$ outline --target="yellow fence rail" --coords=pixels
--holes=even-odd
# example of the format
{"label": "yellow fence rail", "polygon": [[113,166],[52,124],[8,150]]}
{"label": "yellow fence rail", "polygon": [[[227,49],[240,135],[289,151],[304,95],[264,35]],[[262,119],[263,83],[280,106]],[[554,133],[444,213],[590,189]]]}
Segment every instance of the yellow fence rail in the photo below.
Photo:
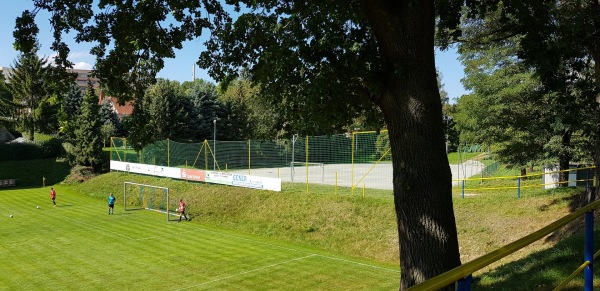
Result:
{"label": "yellow fence rail", "polygon": [[[593,244],[593,210],[600,207],[600,200],[597,200],[556,221],[541,229],[518,240],[467,263],[415,286],[407,289],[412,291],[425,290],[437,290],[468,277],[473,273],[525,247],[555,231],[583,215],[586,215],[586,244],[584,252],[591,253]],[[591,275],[593,256],[585,256],[588,263],[583,269],[587,268],[588,273],[584,279],[586,286],[591,286]]]}

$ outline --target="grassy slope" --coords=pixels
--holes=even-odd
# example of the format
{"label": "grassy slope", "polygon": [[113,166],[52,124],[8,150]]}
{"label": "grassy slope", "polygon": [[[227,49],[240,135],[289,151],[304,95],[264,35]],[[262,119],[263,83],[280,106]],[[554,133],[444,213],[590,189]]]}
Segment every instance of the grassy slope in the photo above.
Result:
{"label": "grassy slope", "polygon": [[[194,223],[209,225],[320,248],[351,256],[373,259],[383,262],[397,264],[398,258],[396,225],[391,192],[380,191],[365,197],[333,194],[332,186],[310,186],[310,193],[305,193],[305,187],[284,187],[285,191],[281,193],[185,182],[123,173],[109,173],[95,178],[86,183],[69,187],[73,191],[105,199],[109,192],[115,193],[121,202],[123,180],[170,187],[177,195],[186,199],[190,205],[190,212],[195,218]],[[577,204],[573,189],[548,191],[533,188],[525,190],[520,200],[516,198],[515,190],[483,191],[462,199],[459,194],[455,194],[454,203],[462,260],[466,262],[535,231],[570,212]],[[551,265],[552,275],[542,275],[544,283],[531,282],[532,289],[540,285],[555,286],[580,264],[581,256],[564,255],[560,264],[554,268],[554,261],[549,254],[556,254],[555,239],[547,239],[513,255],[492,266],[495,270],[487,269],[485,274],[481,275],[480,288],[501,288],[526,287],[522,281],[515,283],[510,268],[518,264],[531,265],[531,259],[539,266]],[[581,244],[572,245],[567,241],[559,248],[580,251]],[[519,276],[528,277],[519,271]],[[577,241],[577,235],[572,240]]]}

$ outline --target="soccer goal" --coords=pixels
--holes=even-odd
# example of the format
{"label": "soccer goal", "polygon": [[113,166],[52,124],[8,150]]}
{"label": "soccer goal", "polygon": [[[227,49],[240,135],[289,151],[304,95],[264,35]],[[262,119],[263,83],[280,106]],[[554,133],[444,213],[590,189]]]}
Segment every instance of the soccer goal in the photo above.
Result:
{"label": "soccer goal", "polygon": [[[296,173],[297,169],[298,170],[300,175],[305,175],[307,179],[309,179],[309,175],[315,167],[319,167],[321,168],[320,179],[321,177],[321,182],[324,182],[325,164],[323,163],[319,163],[309,162],[311,163],[303,162],[290,162],[291,181],[294,182],[294,177]],[[318,177],[318,174],[314,174],[316,175],[314,178]]]}
{"label": "soccer goal", "polygon": [[165,213],[167,217],[167,221],[170,221],[171,216],[176,215],[177,201],[171,199],[169,193],[169,188],[157,186],[134,183],[135,182],[124,182],[123,194],[124,200],[124,207],[125,211],[146,209]]}

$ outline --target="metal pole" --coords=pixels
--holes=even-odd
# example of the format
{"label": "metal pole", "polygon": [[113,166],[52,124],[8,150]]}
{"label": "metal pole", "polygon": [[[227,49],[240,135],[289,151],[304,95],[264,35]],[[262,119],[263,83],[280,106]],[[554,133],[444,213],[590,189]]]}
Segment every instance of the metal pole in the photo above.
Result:
{"label": "metal pole", "polygon": [[213,170],[216,170],[216,125],[217,121],[215,118],[213,121]]}
{"label": "metal pole", "polygon": [[593,291],[593,242],[594,220],[593,211],[588,211],[585,216],[585,235],[584,256],[584,260],[590,262],[588,266],[585,267],[584,272],[584,290],[589,291]]}
{"label": "metal pole", "polygon": [[292,150],[290,167],[291,179],[292,185],[294,182],[294,162],[295,162],[294,158],[295,148],[295,144],[299,135],[295,134],[292,137]]}
{"label": "metal pole", "polygon": [[518,197],[520,200],[521,188],[520,190],[521,182],[521,178],[519,175],[518,180]]}

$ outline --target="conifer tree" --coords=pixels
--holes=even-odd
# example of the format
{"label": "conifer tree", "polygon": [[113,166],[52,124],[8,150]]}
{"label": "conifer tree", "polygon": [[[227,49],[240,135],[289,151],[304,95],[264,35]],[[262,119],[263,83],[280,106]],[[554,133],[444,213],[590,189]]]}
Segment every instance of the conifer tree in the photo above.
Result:
{"label": "conifer tree", "polygon": [[27,132],[31,140],[34,141],[34,134],[39,126],[42,119],[41,113],[41,107],[45,105],[44,101],[48,98],[44,78],[47,71],[47,58],[38,59],[37,52],[40,46],[36,44],[31,51],[21,53],[14,62],[12,68],[12,72],[8,78],[9,84],[9,88],[13,96],[15,102],[21,106],[20,115],[20,120],[22,129]]}
{"label": "conifer tree", "polygon": [[72,139],[73,135],[73,130],[70,126],[75,117],[80,114],[81,105],[83,102],[83,96],[80,87],[74,82],[67,92],[63,95],[60,113],[59,112],[58,119],[60,128],[60,132],[65,135],[67,140]]}
{"label": "conifer tree", "polygon": [[76,116],[72,125],[74,134],[73,140],[72,140],[75,163],[81,165],[90,166],[96,171],[100,170],[102,153],[102,140],[101,129],[102,125],[99,114],[98,98],[95,93],[91,83],[88,83],[88,87],[83,97],[83,102],[81,106],[79,115]]}

